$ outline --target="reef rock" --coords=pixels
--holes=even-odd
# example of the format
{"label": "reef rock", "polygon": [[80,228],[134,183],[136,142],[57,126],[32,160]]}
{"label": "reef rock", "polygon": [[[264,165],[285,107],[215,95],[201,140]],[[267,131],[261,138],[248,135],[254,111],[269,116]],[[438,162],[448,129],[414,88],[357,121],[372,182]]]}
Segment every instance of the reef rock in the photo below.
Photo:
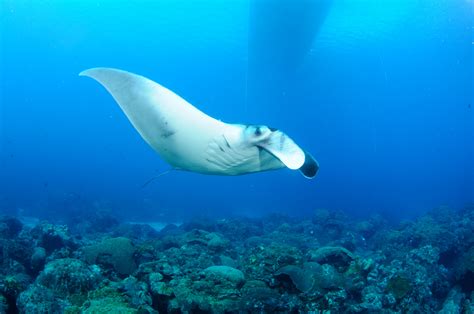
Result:
{"label": "reef rock", "polygon": [[277,271],[274,275],[278,278],[283,279],[287,276],[298,290],[306,293],[316,291],[328,290],[332,289],[339,288],[343,285],[343,276],[337,272],[333,266],[327,264],[323,265],[313,262],[303,263],[303,267],[299,267],[292,265],[286,266]]}
{"label": "reef rock", "polygon": [[135,248],[129,239],[122,237],[118,237],[116,238],[112,238],[106,239],[97,244],[86,247],[83,248],[84,255],[87,262],[91,264],[99,264],[108,267],[112,267],[115,271],[121,275],[129,275],[137,268],[134,259]]}
{"label": "reef rock", "polygon": [[232,267],[226,266],[212,266],[205,269],[204,272],[206,279],[216,282],[221,282],[226,281],[236,286],[236,287],[242,284],[245,280],[244,274],[239,270]]}
{"label": "reef rock", "polygon": [[182,237],[183,244],[194,245],[203,245],[214,251],[221,251],[229,245],[229,241],[225,239],[217,233],[204,231],[204,230],[195,229],[191,231],[186,233]]}
{"label": "reef rock", "polygon": [[65,303],[60,299],[49,289],[43,286],[39,285],[33,284],[26,290],[20,294],[17,300],[16,304],[18,309],[20,313],[61,313],[64,311]]}
{"label": "reef rock", "polygon": [[46,251],[44,248],[40,247],[36,247],[33,252],[32,256],[31,257],[31,267],[36,271],[38,271],[42,269],[45,263],[46,257]]}
{"label": "reef rock", "polygon": [[260,313],[267,313],[274,312],[281,307],[280,302],[280,295],[277,290],[269,288],[265,282],[258,280],[248,280],[241,289],[242,298],[243,302],[242,307],[247,309],[253,312],[257,311]]}
{"label": "reef rock", "polygon": [[453,288],[449,293],[444,303],[443,304],[443,308],[437,313],[442,314],[451,314],[462,313],[462,302],[464,298],[464,294],[457,288]]}
{"label": "reef rock", "polygon": [[100,270],[97,266],[89,266],[80,260],[71,258],[60,259],[55,260],[47,264],[36,280],[36,283],[48,288],[60,297],[67,297],[74,294],[87,294],[88,291],[93,290],[101,279]]}
{"label": "reef rock", "polygon": [[320,264],[329,264],[335,267],[342,272],[346,270],[349,266],[351,262],[355,259],[354,255],[348,250],[342,247],[333,247],[327,246],[329,247],[322,247],[314,251],[310,251],[309,256],[309,260],[316,262]]}
{"label": "reef rock", "polygon": [[168,310],[173,311],[177,310],[195,312],[203,311],[217,313],[221,313],[237,311],[241,308],[240,289],[245,281],[244,275],[241,271],[231,267],[225,266],[211,266],[202,271],[198,277],[194,278],[192,276],[170,281],[170,284],[176,297],[169,302]]}
{"label": "reef rock", "polygon": [[0,216],[0,238],[13,238],[17,236],[20,232],[22,229],[22,223],[17,219],[13,217],[4,216]]}
{"label": "reef rock", "polygon": [[126,299],[124,295],[116,290],[110,287],[104,287],[89,293],[89,300],[85,302],[82,306],[77,312],[86,314],[107,313],[131,314],[144,313],[154,313],[156,312],[146,310],[140,311],[130,306]]}
{"label": "reef rock", "polygon": [[54,225],[47,222],[42,222],[31,230],[31,234],[34,239],[36,239],[38,246],[43,247],[46,251],[49,254],[56,250],[58,250],[67,247],[71,248],[75,248],[76,246],[70,234],[67,226],[63,225]]}
{"label": "reef rock", "polygon": [[112,233],[114,237],[123,237],[130,238],[135,240],[144,241],[156,238],[160,234],[153,228],[147,224],[127,223],[123,223],[118,226],[114,229]]}

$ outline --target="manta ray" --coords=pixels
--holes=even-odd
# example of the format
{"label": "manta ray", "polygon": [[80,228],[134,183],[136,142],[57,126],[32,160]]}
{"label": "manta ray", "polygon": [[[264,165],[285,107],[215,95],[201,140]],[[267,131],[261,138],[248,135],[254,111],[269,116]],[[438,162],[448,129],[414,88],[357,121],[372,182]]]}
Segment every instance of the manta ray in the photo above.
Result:
{"label": "manta ray", "polygon": [[280,130],[263,125],[247,124],[232,124],[223,122],[204,113],[170,90],[153,81],[142,76],[125,71],[111,68],[93,68],[81,72],[80,75],[92,78],[101,84],[111,94],[142,138],[174,169],[213,175],[240,175],[284,168],[298,170],[307,178],[314,178],[319,168],[318,162],[307,152],[298,146],[293,140]]}

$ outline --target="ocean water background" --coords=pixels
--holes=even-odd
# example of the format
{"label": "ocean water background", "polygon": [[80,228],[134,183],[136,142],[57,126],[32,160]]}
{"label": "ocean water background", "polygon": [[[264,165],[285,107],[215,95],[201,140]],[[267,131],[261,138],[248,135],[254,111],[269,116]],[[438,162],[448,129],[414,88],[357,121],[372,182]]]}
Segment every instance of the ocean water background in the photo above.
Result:
{"label": "ocean water background", "polygon": [[[65,215],[81,206],[109,207],[130,220],[180,220],[196,215],[224,216],[233,214],[255,216],[271,212],[307,214],[316,208],[341,209],[360,216],[379,213],[398,219],[415,216],[441,204],[459,208],[474,201],[473,26],[473,2],[469,0],[392,0],[381,2],[377,0],[268,1],[264,0],[204,1],[30,1],[2,0],[0,9],[0,211],[48,217]],[[315,180],[306,180],[297,172],[285,170],[235,177],[208,176],[175,171],[142,188],[144,182],[169,168],[138,135],[109,94],[94,81],[77,76],[80,71],[95,66],[115,67],[144,75],[171,89],[208,114],[227,122],[267,124],[283,130],[320,162],[320,172]]]}

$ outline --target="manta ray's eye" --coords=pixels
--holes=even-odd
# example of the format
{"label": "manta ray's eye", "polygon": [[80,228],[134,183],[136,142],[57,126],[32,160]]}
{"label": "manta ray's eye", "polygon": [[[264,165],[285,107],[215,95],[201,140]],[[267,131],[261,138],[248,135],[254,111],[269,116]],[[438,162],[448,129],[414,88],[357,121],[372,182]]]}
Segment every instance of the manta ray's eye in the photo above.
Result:
{"label": "manta ray's eye", "polygon": [[254,134],[257,136],[259,136],[263,133],[262,132],[260,127],[256,127]]}

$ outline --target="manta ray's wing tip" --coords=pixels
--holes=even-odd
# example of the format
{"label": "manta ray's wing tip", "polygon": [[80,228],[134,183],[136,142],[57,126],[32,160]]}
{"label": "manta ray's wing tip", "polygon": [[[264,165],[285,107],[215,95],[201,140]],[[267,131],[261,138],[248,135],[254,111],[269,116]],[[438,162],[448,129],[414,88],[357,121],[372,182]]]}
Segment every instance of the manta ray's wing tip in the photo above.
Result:
{"label": "manta ray's wing tip", "polygon": [[97,68],[93,68],[87,69],[85,70],[80,72],[79,75],[80,76],[93,77],[94,73],[100,72],[101,71],[107,68],[95,67]]}
{"label": "manta ray's wing tip", "polygon": [[89,77],[96,80],[102,84],[109,82],[110,83],[111,81],[116,83],[117,79],[124,78],[132,76],[132,74],[128,72],[121,70],[113,68],[103,67],[95,67],[93,68],[87,69],[79,73],[79,76]]}
{"label": "manta ray's wing tip", "polygon": [[92,68],[90,69],[84,70],[79,73],[78,75],[81,76],[89,76],[90,71],[94,69]]}

